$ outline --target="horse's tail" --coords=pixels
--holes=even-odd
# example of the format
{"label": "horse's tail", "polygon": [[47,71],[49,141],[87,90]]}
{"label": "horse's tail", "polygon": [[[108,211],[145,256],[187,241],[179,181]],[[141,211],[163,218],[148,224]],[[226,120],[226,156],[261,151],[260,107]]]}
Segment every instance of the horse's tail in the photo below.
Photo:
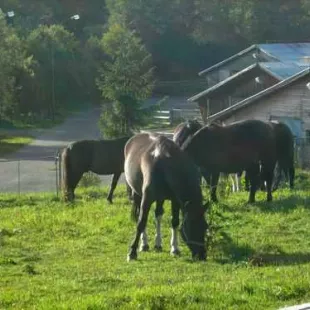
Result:
{"label": "horse's tail", "polygon": [[63,183],[62,181],[63,186],[62,191],[63,189],[64,199],[66,200],[70,200],[71,198],[70,196],[69,198],[70,178],[71,173],[70,156],[70,150],[66,147],[62,152],[61,157],[62,161],[63,173]]}

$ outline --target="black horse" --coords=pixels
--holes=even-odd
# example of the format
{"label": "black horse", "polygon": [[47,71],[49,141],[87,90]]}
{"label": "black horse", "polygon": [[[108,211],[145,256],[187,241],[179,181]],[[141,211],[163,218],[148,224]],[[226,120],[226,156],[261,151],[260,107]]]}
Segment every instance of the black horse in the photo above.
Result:
{"label": "black horse", "polygon": [[[177,237],[177,228],[179,224],[179,212],[181,209],[183,216],[183,222],[181,226],[181,236],[191,251],[193,259],[206,260],[206,249],[204,240],[207,226],[204,216],[205,208],[202,203],[202,194],[199,181],[199,174],[196,166],[188,156],[172,141],[164,136],[147,133],[140,133],[131,138],[127,143],[125,147],[125,177],[133,192],[133,208],[132,213],[137,220],[137,227],[135,237],[132,243],[128,256],[128,260],[136,259],[140,235],[144,243],[142,248],[147,250],[148,246],[145,236],[145,232],[149,210],[153,202],[157,202],[157,207],[161,208],[165,199],[171,200],[172,214],[172,229],[171,252],[178,252]],[[157,240],[157,246],[161,247],[160,240]]]}
{"label": "black horse", "polygon": [[[123,137],[121,138],[106,140],[82,140],[71,143],[62,151],[63,178],[64,199],[69,201],[73,201],[75,196],[74,193],[76,187],[81,178],[84,173],[90,171],[100,175],[109,175],[113,174],[113,177],[107,199],[112,204],[112,200],[113,194],[120,176],[124,169],[124,147],[130,137]],[[127,187],[128,194],[132,194],[131,193]]]}
{"label": "black horse", "polygon": [[276,190],[278,188],[281,178],[281,173],[283,172],[285,177],[289,182],[290,189],[294,188],[295,171],[294,162],[294,138],[293,134],[290,129],[287,125],[281,122],[275,121],[269,121],[274,131],[276,142],[276,156],[278,169],[273,187],[273,190]]}
{"label": "black horse", "polygon": [[212,189],[211,196],[212,201],[217,201],[216,193],[216,189],[220,172],[229,173],[239,173],[246,170],[251,185],[250,188],[249,202],[255,202],[255,194],[260,182],[260,164],[261,166],[261,178],[267,182],[267,201],[272,201],[272,188],[273,172],[276,161],[276,151],[274,130],[270,124],[257,120],[244,120],[225,126],[205,126],[199,130],[180,147],[189,154],[193,158],[197,165],[212,175],[211,186]]}

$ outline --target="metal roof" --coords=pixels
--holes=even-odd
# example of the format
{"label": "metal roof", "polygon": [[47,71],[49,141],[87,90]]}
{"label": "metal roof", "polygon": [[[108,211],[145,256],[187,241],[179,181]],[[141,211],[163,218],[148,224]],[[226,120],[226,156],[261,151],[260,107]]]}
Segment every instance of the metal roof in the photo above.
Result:
{"label": "metal roof", "polygon": [[[279,78],[284,79],[297,73],[310,66],[310,43],[272,43],[270,44],[259,44],[253,45],[226,59],[200,72],[199,71],[199,76],[212,71],[239,57],[241,57],[245,54],[253,50],[259,50],[273,59],[273,62],[265,62],[265,64],[270,63],[269,71]],[[253,63],[256,61],[253,57]],[[276,63],[280,63],[277,66]]]}
{"label": "metal roof", "polygon": [[308,56],[310,61],[310,43],[274,43],[270,44],[258,44],[257,46],[261,51],[282,62],[287,63],[292,63],[297,65],[299,63],[304,63],[310,65],[309,61],[305,60]]}
{"label": "metal roof", "polygon": [[294,64],[285,63],[281,62],[260,62],[259,64],[261,68],[268,72],[275,77],[280,80],[283,80],[289,77],[294,75],[304,69],[299,66]]}

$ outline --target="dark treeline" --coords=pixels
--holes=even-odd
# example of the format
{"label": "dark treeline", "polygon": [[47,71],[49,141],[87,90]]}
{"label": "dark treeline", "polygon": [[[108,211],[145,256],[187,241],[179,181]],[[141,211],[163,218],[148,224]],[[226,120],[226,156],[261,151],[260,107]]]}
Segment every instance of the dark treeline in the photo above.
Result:
{"label": "dark treeline", "polygon": [[[33,118],[55,118],[70,106],[79,102],[99,102],[102,97],[110,101],[120,103],[111,109],[127,115],[136,114],[124,107],[124,103],[139,106],[139,102],[151,94],[154,80],[181,80],[195,78],[198,71],[253,43],[308,41],[310,30],[310,2],[306,0],[198,0],[194,1],[186,0],[75,0],[1,0],[0,35],[0,119]],[[14,17],[7,13],[14,10]],[[125,89],[120,90],[120,85],[126,85]],[[128,61],[137,66],[128,65]],[[136,78],[140,81],[132,83]]]}

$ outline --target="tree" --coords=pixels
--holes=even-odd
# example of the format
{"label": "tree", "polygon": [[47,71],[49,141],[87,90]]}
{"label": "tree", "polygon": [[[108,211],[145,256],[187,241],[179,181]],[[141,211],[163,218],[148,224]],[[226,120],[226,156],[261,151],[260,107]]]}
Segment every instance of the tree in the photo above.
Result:
{"label": "tree", "polygon": [[20,86],[19,81],[20,77],[24,74],[31,74],[32,57],[28,56],[24,45],[21,39],[17,35],[13,28],[7,25],[5,19],[4,14],[0,11],[0,83],[0,119],[12,118],[18,112],[18,96],[17,91]]}
{"label": "tree", "polygon": [[112,137],[125,135],[145,124],[152,110],[143,106],[145,100],[151,95],[154,83],[153,72],[153,68],[151,65],[151,56],[147,51],[135,31],[130,30],[123,25],[119,24],[112,24],[109,28],[108,32],[104,34],[101,41],[102,47],[107,56],[106,60],[102,65],[100,72],[100,78],[97,79],[97,84],[102,94],[103,98],[111,103],[104,103],[101,117],[100,127],[104,137]]}
{"label": "tree", "polygon": [[35,70],[35,78],[30,81],[24,97],[29,103],[24,105],[26,109],[42,113],[54,119],[56,112],[68,105],[71,100],[78,97],[82,84],[79,72],[79,62],[77,50],[78,44],[73,34],[67,31],[63,26],[59,25],[46,26],[41,25],[30,33],[27,39],[27,43],[29,52],[34,55],[34,59],[36,63]]}

